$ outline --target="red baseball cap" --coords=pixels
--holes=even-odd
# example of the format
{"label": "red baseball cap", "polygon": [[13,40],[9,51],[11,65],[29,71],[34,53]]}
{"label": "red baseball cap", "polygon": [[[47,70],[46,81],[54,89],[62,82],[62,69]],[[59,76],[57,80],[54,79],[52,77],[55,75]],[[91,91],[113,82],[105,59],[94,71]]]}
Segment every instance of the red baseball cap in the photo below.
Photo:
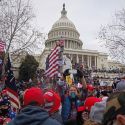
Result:
{"label": "red baseball cap", "polygon": [[28,89],[24,92],[24,96],[23,100],[24,102],[24,106],[28,105],[32,102],[36,102],[38,106],[39,104],[39,106],[43,104],[44,104],[43,93],[41,89],[39,88],[33,87],[29,89]]}
{"label": "red baseball cap", "polygon": [[78,110],[78,111],[82,111],[86,110],[90,111],[92,106],[97,102],[103,101],[100,99],[102,98],[93,97],[90,97],[86,98],[84,105],[84,106],[79,107]]}
{"label": "red baseball cap", "polygon": [[93,85],[87,85],[87,89],[90,91],[93,91],[95,89]]}
{"label": "red baseball cap", "polygon": [[49,90],[45,93],[44,94],[45,108],[48,108],[50,113],[52,113],[59,110],[59,108],[61,104],[61,99],[59,95],[57,93],[52,90]]}

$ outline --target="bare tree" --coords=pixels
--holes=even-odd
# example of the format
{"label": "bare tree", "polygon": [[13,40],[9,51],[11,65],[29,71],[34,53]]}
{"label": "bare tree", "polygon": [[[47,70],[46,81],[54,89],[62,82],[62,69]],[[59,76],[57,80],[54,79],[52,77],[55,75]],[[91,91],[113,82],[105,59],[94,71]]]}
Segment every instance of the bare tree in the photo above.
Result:
{"label": "bare tree", "polygon": [[31,23],[32,19],[35,17],[32,10],[32,7],[29,0],[2,0],[0,3],[0,38],[4,41],[5,41],[7,46],[6,50],[11,52],[11,54],[18,54],[24,50],[28,51],[29,52],[34,52],[42,47],[44,39],[44,35],[32,28]]}
{"label": "bare tree", "polygon": [[103,26],[100,31],[99,34],[99,38],[109,50],[110,53],[112,57],[118,60],[119,61],[125,62],[125,9],[122,9],[122,10],[116,13],[111,24],[106,25],[108,26]]}

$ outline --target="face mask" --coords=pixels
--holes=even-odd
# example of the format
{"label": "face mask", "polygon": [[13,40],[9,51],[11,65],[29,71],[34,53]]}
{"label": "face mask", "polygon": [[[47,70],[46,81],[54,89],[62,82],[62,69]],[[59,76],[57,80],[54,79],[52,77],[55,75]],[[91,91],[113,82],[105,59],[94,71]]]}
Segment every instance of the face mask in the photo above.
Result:
{"label": "face mask", "polygon": [[74,99],[76,98],[76,93],[75,92],[71,92],[70,95],[71,98]]}
{"label": "face mask", "polygon": [[55,103],[51,102],[49,103],[45,103],[44,108],[48,113],[52,108],[54,104]]}

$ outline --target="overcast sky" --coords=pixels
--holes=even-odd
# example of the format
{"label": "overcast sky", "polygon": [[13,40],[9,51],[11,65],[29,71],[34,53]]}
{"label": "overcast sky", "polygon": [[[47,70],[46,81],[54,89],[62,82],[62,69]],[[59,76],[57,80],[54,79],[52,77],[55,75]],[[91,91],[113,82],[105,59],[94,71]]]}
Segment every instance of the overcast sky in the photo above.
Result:
{"label": "overcast sky", "polygon": [[38,28],[41,32],[48,33],[52,26],[59,18],[61,14],[59,13],[61,12],[63,3],[65,3],[68,17],[75,25],[80,34],[80,38],[83,42],[83,48],[88,49],[98,50],[104,52],[104,47],[101,47],[101,45],[97,39],[99,30],[100,30],[101,25],[105,25],[112,21],[114,13],[122,9],[123,8],[125,8],[125,0],[32,0],[33,4],[34,12],[36,16],[36,18],[33,23],[34,26]]}

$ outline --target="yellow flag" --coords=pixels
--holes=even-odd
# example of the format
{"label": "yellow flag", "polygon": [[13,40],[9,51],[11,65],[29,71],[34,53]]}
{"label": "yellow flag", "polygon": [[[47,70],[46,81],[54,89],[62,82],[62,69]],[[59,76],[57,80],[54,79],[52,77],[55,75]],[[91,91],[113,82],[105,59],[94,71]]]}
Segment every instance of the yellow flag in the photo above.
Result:
{"label": "yellow flag", "polygon": [[67,84],[71,85],[73,82],[73,81],[70,76],[69,74],[67,77],[66,75],[66,80]]}

